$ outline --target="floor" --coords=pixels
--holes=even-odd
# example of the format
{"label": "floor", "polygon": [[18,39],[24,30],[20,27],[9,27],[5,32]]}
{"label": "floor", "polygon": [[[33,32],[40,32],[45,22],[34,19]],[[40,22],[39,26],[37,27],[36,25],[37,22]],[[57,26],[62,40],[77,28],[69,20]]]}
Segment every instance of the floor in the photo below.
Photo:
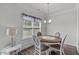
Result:
{"label": "floor", "polygon": [[[79,53],[77,53],[76,47],[69,45],[64,45],[64,50],[66,55],[78,55]],[[28,48],[23,50],[18,54],[22,55],[33,55],[34,53],[34,46],[32,46]],[[57,52],[51,51],[51,55],[59,55],[59,53]]]}

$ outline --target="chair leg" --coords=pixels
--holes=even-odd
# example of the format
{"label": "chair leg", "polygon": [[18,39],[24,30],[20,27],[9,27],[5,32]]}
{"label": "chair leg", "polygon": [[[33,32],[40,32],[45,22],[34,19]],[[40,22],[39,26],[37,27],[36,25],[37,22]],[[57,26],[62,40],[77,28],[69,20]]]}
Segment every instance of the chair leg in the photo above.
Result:
{"label": "chair leg", "polygon": [[63,51],[61,49],[60,51],[60,55],[63,55]]}
{"label": "chair leg", "polygon": [[39,52],[35,51],[34,54],[34,55],[38,55],[36,54],[41,55],[41,52],[37,51]]}
{"label": "chair leg", "polygon": [[51,51],[49,51],[49,55],[51,55]]}
{"label": "chair leg", "polygon": [[60,51],[60,55],[65,55],[64,51]]}
{"label": "chair leg", "polygon": [[62,52],[60,52],[60,55],[62,55]]}
{"label": "chair leg", "polygon": [[49,55],[49,51],[46,51],[46,55]]}
{"label": "chair leg", "polygon": [[65,52],[63,50],[63,55],[65,55]]}

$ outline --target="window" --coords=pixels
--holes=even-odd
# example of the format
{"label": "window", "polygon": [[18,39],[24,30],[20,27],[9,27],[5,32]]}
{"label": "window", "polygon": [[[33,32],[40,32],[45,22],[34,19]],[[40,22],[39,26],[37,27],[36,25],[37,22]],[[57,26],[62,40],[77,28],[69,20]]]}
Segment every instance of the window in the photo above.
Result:
{"label": "window", "polygon": [[31,17],[24,15],[23,16],[23,39],[24,39],[32,37],[32,36],[37,34],[37,32],[41,31],[41,20]]}

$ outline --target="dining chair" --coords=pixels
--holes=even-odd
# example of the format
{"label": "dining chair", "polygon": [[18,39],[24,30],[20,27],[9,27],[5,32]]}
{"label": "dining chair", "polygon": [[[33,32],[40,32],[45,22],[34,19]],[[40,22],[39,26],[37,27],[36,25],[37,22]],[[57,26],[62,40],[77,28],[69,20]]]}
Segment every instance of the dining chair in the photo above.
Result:
{"label": "dining chair", "polygon": [[37,32],[37,36],[42,36],[42,33],[41,32]]}
{"label": "dining chair", "polygon": [[56,32],[55,31],[54,36],[59,37],[60,37],[60,32]]}
{"label": "dining chair", "polygon": [[59,54],[61,55],[65,54],[64,51],[64,43],[67,36],[67,34],[63,37],[65,38],[62,38],[61,42],[57,43],[58,44],[54,43],[56,44],[51,44],[50,46],[53,51],[61,53]]}
{"label": "dining chair", "polygon": [[49,47],[45,45],[40,42],[40,38],[34,35],[33,36],[34,43],[35,49],[34,55],[35,54],[36,55],[43,55],[44,54],[48,55],[49,53]]}

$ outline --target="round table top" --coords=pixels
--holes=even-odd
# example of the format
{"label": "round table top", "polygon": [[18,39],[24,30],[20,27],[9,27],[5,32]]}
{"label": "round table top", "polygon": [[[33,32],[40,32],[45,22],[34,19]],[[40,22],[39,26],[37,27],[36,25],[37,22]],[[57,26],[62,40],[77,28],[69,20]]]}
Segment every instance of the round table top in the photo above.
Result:
{"label": "round table top", "polygon": [[62,38],[54,36],[41,36],[39,37],[41,41],[42,42],[54,43],[61,42]]}

